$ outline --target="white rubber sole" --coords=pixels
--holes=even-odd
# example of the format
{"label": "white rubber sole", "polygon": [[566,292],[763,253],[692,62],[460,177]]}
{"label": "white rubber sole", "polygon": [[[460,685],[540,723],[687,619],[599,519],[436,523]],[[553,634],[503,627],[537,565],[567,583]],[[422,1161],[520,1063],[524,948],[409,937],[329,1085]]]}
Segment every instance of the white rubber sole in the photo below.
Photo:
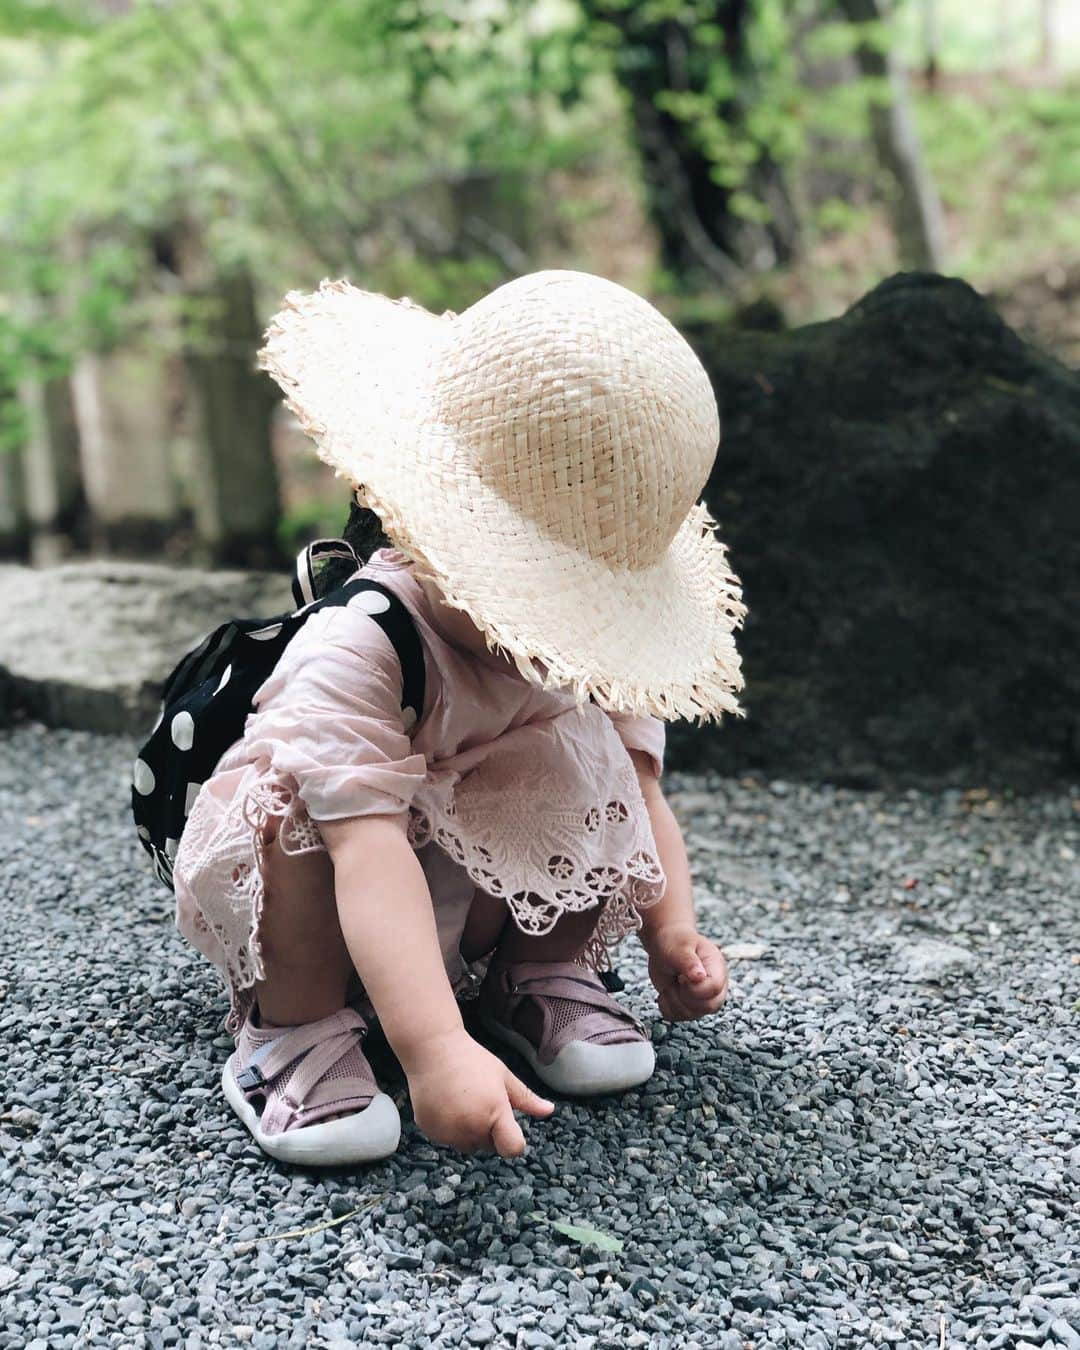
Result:
{"label": "white rubber sole", "polygon": [[236,1083],[230,1059],[225,1065],[221,1081],[225,1097],[234,1111],[264,1152],[283,1163],[305,1166],[342,1166],[378,1160],[395,1153],[400,1139],[400,1117],[395,1103],[386,1093],[378,1093],[364,1110],[347,1116],[268,1136],[260,1128],[259,1115]]}
{"label": "white rubber sole", "polygon": [[523,1035],[493,1019],[482,1017],[480,1022],[490,1033],[516,1050],[546,1086],[565,1095],[588,1096],[619,1092],[642,1084],[652,1076],[655,1068],[655,1055],[651,1041],[640,1041],[606,1045],[575,1041],[566,1045],[549,1065],[541,1063],[533,1046]]}

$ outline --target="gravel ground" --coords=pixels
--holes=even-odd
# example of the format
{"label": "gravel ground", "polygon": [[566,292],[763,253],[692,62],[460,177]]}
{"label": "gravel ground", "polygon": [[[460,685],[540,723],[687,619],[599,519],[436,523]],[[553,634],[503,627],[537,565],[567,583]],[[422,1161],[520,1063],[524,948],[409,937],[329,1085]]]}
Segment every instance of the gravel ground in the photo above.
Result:
{"label": "gravel ground", "polygon": [[[135,847],[124,801],[131,749],[125,742],[28,726],[0,738],[0,1347],[314,1346],[699,1347],[715,1350],[765,1346],[1080,1347],[1080,802],[1067,795],[1001,803],[980,793],[888,796],[801,786],[673,778],[668,785],[690,833],[704,930],[745,948],[726,1012],[700,1025],[655,1026],[660,1070],[644,1090],[600,1104],[561,1103],[552,1122],[530,1126],[530,1153],[515,1164],[432,1149],[408,1122],[396,1158],[353,1175],[294,1174],[262,1157],[227,1110],[215,1080],[227,1048],[217,982],[172,930],[167,898]],[[549,1225],[568,1218],[623,1240],[618,1254],[577,1245]],[[636,945],[620,963],[636,1010],[652,1009]],[[403,1101],[401,1075],[379,1054],[384,1083]]]}

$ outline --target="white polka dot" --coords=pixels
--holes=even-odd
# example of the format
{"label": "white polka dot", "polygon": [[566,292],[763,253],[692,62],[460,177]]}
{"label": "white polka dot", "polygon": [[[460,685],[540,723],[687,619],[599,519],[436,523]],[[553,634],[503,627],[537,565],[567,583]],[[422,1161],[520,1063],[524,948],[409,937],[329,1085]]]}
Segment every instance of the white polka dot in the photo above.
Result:
{"label": "white polka dot", "polygon": [[184,813],[186,818],[190,814],[202,785],[201,783],[192,782],[188,784],[185,797]]}
{"label": "white polka dot", "polygon": [[135,761],[133,776],[133,784],[137,792],[141,795],[146,796],[153,792],[156,784],[155,777],[149,765],[140,758]]}
{"label": "white polka dot", "polygon": [[279,622],[251,632],[247,635],[253,639],[259,641],[268,641],[278,636],[282,630],[283,624]]}
{"label": "white polka dot", "polygon": [[350,607],[355,607],[370,615],[376,615],[387,611],[390,607],[390,600],[379,592],[371,591],[364,591],[355,596],[349,603]]}
{"label": "white polka dot", "polygon": [[170,861],[175,859],[178,850],[179,840],[176,838],[167,838],[165,844],[165,853]]}
{"label": "white polka dot", "polygon": [[415,709],[407,706],[402,709],[402,718],[403,726],[406,731],[410,730],[416,723],[418,717]]}
{"label": "white polka dot", "polygon": [[171,737],[174,744],[181,751],[191,750],[194,736],[194,721],[190,713],[186,711],[181,711],[174,716],[171,725]]}
{"label": "white polka dot", "polygon": [[228,683],[232,672],[232,666],[230,662],[223,672],[218,685],[215,690],[215,694],[219,693]]}

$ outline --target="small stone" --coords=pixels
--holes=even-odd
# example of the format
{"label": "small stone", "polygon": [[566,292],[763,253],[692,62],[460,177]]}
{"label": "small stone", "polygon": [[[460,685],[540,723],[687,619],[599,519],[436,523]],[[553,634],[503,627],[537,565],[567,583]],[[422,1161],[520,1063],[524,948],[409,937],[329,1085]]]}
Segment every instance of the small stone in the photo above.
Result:
{"label": "small stone", "polygon": [[423,1250],[424,1259],[440,1264],[454,1261],[454,1254],[451,1248],[438,1239],[432,1239],[425,1246]]}
{"label": "small stone", "polygon": [[755,1311],[769,1311],[778,1308],[783,1301],[778,1286],[770,1282],[763,1282],[761,1286],[755,1289],[736,1289],[732,1291],[731,1296],[732,1302],[738,1307]]}
{"label": "small stone", "polygon": [[36,1130],[40,1125],[43,1118],[40,1112],[28,1107],[20,1105],[14,1105],[7,1113],[7,1119],[17,1127],[28,1130]]}
{"label": "small stone", "polygon": [[939,982],[949,976],[975,967],[976,960],[971,951],[953,944],[930,938],[904,943],[897,949],[897,955],[904,979],[913,982]]}
{"label": "small stone", "polygon": [[725,944],[722,948],[724,956],[729,960],[739,960],[752,961],[762,959],[769,951],[766,943],[736,942],[735,943]]}
{"label": "small stone", "polygon": [[118,1315],[126,1320],[133,1320],[142,1316],[145,1311],[146,1305],[143,1299],[137,1293],[132,1293],[118,1300],[117,1309]]}
{"label": "small stone", "polygon": [[392,1251],[386,1254],[385,1260],[388,1270],[414,1270],[420,1267],[423,1259],[421,1255],[415,1252],[397,1251]]}
{"label": "small stone", "polygon": [[553,1350],[557,1343],[553,1337],[538,1329],[531,1328],[520,1331],[518,1339],[520,1344],[528,1350]]}

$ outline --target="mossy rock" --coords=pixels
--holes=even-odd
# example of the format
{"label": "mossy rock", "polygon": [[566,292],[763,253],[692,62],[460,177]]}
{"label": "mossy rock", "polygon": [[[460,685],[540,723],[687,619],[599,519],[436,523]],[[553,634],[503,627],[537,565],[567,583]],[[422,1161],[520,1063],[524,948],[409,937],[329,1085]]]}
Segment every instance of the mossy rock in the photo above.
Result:
{"label": "mossy rock", "polygon": [[839,319],[784,333],[744,333],[690,326],[685,330],[712,376],[723,415],[723,441],[706,494],[744,584],[750,613],[741,643],[746,668],[746,720],[707,730],[672,727],[671,764],[855,783],[992,783],[1027,790],[1080,772],[1080,377],[1023,341],[974,290],[960,281],[916,273],[889,279]]}

